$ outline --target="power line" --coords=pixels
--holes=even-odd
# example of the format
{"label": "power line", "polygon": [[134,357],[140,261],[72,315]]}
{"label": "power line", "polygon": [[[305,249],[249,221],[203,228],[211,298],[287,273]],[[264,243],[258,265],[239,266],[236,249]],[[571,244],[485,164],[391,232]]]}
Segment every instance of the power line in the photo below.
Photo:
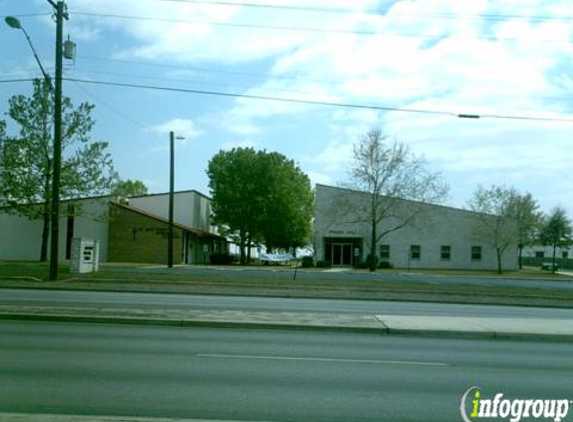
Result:
{"label": "power line", "polygon": [[[249,89],[253,86],[244,84],[242,85],[226,83],[201,81],[185,79],[142,75],[112,72],[90,70],[78,68],[75,68],[74,71],[83,73],[103,75],[116,76],[130,78],[153,80],[161,81],[178,82],[189,84],[213,86],[242,89]],[[258,88],[262,91],[285,93],[295,93],[306,94],[307,92],[292,90],[288,90],[272,88]]]}
{"label": "power line", "polygon": [[[335,13],[350,14],[383,15],[387,12],[379,9],[339,8],[308,6],[300,6],[273,4],[268,4],[249,2],[236,2],[212,0],[155,0],[154,1],[179,3],[212,5],[219,6],[235,6],[265,9],[276,9],[307,12]],[[524,20],[540,22],[541,21],[573,21],[573,16],[528,15],[518,14],[467,14],[445,13],[409,13],[402,16],[412,17],[410,16],[446,19],[457,19],[461,17],[465,18],[487,20],[501,21],[506,20]],[[394,13],[393,16],[401,16]]]}
{"label": "power line", "polygon": [[113,112],[124,119],[141,128],[145,128],[146,126],[110,105],[110,104],[100,98],[85,88],[82,84],[75,80],[69,79],[79,88],[99,103]]}
{"label": "power line", "polygon": [[205,68],[190,66],[171,65],[154,63],[133,61],[93,56],[77,56],[78,59],[84,59],[98,61],[113,62],[138,65],[161,68],[186,70],[199,72],[216,73],[225,74],[255,78],[286,80],[298,81],[302,80],[321,83],[325,81],[330,81],[337,84],[340,81],[335,81],[324,79],[301,78],[294,76],[270,75],[247,72],[225,70],[221,69]]}
{"label": "power line", "polygon": [[[143,16],[108,14],[87,12],[74,12],[74,15],[83,16],[88,16],[128,20],[181,23],[239,28],[297,32],[326,33],[368,36],[384,36],[397,37],[420,38],[434,38],[447,37],[455,35],[465,38],[495,41],[510,41],[517,42],[527,40],[531,38],[474,36],[461,33],[437,34],[421,34],[398,32],[386,32],[362,30],[349,30],[330,28],[319,28],[295,26],[285,26],[254,24],[250,24],[226,22],[197,20],[174,18],[163,18]],[[547,39],[537,39],[532,40],[535,42],[548,43],[561,43],[566,41]]]}
{"label": "power line", "polygon": [[276,97],[245,94],[227,93],[223,92],[199,90],[169,87],[109,82],[71,78],[65,78],[66,80],[87,83],[102,85],[121,87],[156,90],[196,94],[249,99],[272,101],[313,105],[336,107],[359,109],[367,109],[381,111],[389,111],[439,115],[455,117],[487,118],[538,121],[564,122],[573,123],[573,118],[555,118],[536,116],[503,115],[501,114],[474,114],[468,115],[445,111],[440,111],[424,109],[403,108],[395,107],[369,105],[348,103],[342,103],[323,101]]}

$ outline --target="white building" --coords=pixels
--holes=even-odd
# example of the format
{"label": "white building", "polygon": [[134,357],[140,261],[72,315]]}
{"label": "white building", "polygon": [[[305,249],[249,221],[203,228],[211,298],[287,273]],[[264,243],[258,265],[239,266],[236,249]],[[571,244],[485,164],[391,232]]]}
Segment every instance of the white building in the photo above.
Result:
{"label": "white building", "polygon": [[[100,262],[142,262],[161,263],[166,262],[169,194],[165,193],[130,198],[125,200],[109,197],[88,198],[61,202],[61,216],[59,224],[59,260],[70,259],[72,238],[77,237],[95,239],[99,240],[99,250]],[[210,198],[194,190],[177,192],[174,195],[174,255],[175,263],[208,263],[210,254],[226,252],[227,248],[226,239],[218,235],[210,224]],[[41,247],[42,220],[29,220],[24,216],[7,213],[5,209],[0,209],[0,260],[39,260]]]}
{"label": "white building", "polygon": [[[393,217],[383,221],[377,232],[382,233],[401,224],[404,216],[413,217],[409,224],[382,237],[376,246],[376,254],[379,260],[387,262],[395,267],[408,268],[440,268],[493,270],[497,269],[497,257],[495,249],[485,237],[478,217],[483,215],[469,211],[448,207],[394,199]],[[336,266],[352,266],[358,261],[364,261],[370,252],[371,225],[365,222],[360,210],[366,208],[371,197],[368,193],[321,185],[317,185],[315,204],[315,259],[327,261]],[[507,270],[517,270],[517,244],[509,244],[502,257],[502,269]]]}

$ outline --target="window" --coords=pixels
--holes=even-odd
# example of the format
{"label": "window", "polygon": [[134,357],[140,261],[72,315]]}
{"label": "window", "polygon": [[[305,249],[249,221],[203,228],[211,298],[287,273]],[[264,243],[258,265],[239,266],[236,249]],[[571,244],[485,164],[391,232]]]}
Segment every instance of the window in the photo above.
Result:
{"label": "window", "polygon": [[442,247],[441,245],[441,260],[444,260],[449,261],[451,257],[451,246],[447,245],[443,245]]}
{"label": "window", "polygon": [[421,246],[419,245],[411,245],[410,250],[410,256],[412,260],[419,260],[421,257]]}
{"label": "window", "polygon": [[383,260],[388,260],[390,257],[390,245],[386,245],[380,245],[380,259]]}
{"label": "window", "polygon": [[567,259],[568,257],[568,251],[562,251],[562,257],[563,259]]}
{"label": "window", "polygon": [[471,249],[471,259],[474,261],[481,261],[482,257],[482,247],[480,246],[472,246]]}
{"label": "window", "polygon": [[536,251],[535,253],[535,257],[538,258],[544,258],[544,252],[542,251]]}

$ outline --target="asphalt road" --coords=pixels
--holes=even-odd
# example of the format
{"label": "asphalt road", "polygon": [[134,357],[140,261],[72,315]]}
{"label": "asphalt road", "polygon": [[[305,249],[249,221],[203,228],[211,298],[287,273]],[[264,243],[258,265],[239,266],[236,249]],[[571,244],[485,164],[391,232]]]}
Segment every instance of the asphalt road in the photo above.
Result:
{"label": "asphalt road", "polygon": [[364,421],[461,421],[459,409],[462,394],[474,385],[482,388],[482,398],[491,398],[500,391],[508,398],[573,398],[573,345],[564,343],[544,343],[380,337],[370,335],[236,330],[27,322],[0,322],[0,409],[5,412],[200,418],[226,420],[265,421],[359,422]]}
{"label": "asphalt road", "polygon": [[0,289],[0,305],[23,305],[81,307],[164,309],[192,309],[297,312],[403,315],[452,316],[472,316],[526,318],[573,318],[573,309],[561,309],[526,307],[481,305],[404,302],[365,301],[355,300],[303,299],[274,298],[268,297],[225,296],[115,292],[14,289]]}

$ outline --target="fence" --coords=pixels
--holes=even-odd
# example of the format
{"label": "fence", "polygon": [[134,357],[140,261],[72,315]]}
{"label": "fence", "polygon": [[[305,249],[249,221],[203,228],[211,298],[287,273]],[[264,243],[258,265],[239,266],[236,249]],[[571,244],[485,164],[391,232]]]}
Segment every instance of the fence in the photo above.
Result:
{"label": "fence", "polygon": [[[552,256],[542,257],[522,257],[522,263],[524,266],[528,266],[541,267],[543,263],[548,263],[552,262]],[[566,269],[573,269],[573,259],[557,257],[555,259],[556,264],[558,264],[559,268]]]}

